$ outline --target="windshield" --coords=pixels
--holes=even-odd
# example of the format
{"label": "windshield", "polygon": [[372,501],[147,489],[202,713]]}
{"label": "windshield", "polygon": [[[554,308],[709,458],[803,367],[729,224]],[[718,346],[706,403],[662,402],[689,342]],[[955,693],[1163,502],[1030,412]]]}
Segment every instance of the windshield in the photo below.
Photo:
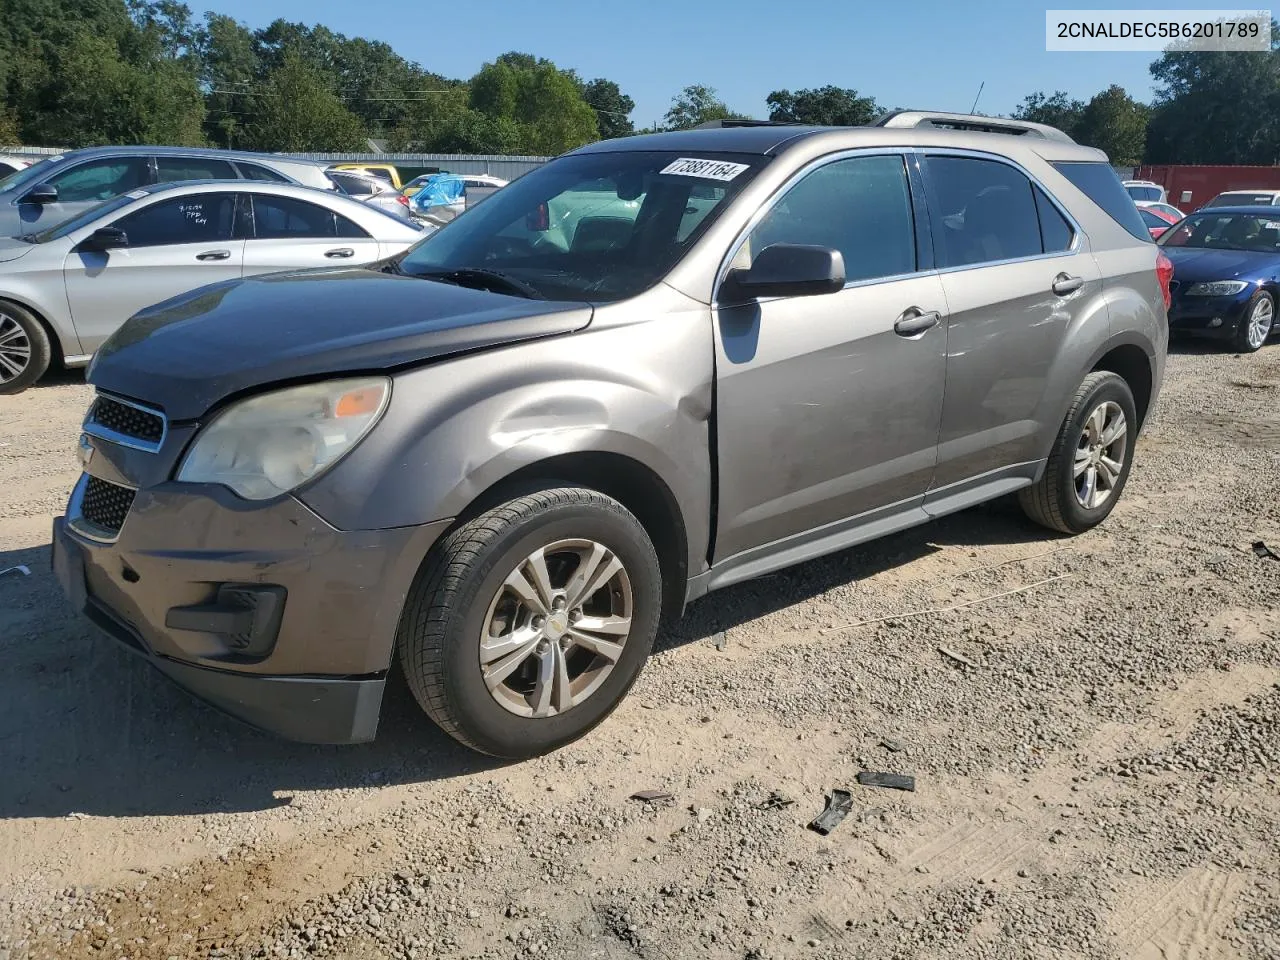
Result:
{"label": "windshield", "polygon": [[139,190],[129,194],[121,195],[97,204],[68,220],[63,221],[41,232],[23,235],[21,239],[34,243],[45,243],[62,238],[125,206],[132,204],[139,198]]}
{"label": "windshield", "polygon": [[700,153],[695,157],[669,152],[609,152],[567,156],[550,162],[502,188],[410,249],[397,266],[400,272],[413,276],[444,278],[457,271],[498,273],[529,294],[548,299],[602,302],[629,298],[650,287],[666,274],[769,159],[759,155]]}
{"label": "windshield", "polygon": [[1280,252],[1280,210],[1274,215],[1241,214],[1195,215],[1187,217],[1175,228],[1168,230],[1158,242],[1162,246],[1272,253]]}
{"label": "windshield", "polygon": [[61,156],[47,158],[11,175],[0,182],[0,194],[26,187],[40,184],[53,172],[55,165],[65,159]]}
{"label": "windshield", "polygon": [[1225,193],[1217,196],[1206,204],[1205,208],[1228,206],[1271,205],[1276,194],[1270,193]]}

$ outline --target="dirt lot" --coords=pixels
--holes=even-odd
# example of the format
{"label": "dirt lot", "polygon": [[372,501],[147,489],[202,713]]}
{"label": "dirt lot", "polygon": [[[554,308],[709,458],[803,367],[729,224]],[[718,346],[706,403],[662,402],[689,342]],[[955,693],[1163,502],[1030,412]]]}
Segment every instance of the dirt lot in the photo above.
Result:
{"label": "dirt lot", "polygon": [[[276,742],[204,708],[98,636],[66,609],[48,569],[48,526],[75,478],[74,442],[89,390],[71,377],[0,403],[0,568],[25,563],[32,573],[0,578],[0,958],[330,957],[679,958],[851,957],[1280,958],[1280,562],[1253,554],[1256,539],[1280,546],[1280,345],[1246,359],[1189,349],[1172,356],[1163,399],[1119,508],[1100,530],[1073,540],[1050,537],[1002,503],[707,598],[661,646],[626,704],[587,740],[537,762],[500,766],[464,752],[419,716],[402,684],[392,690],[375,745],[322,749]],[[853,812],[827,837],[805,829],[833,786],[853,791]],[[914,774],[914,793],[855,785],[862,769]],[[673,801],[646,803],[627,799],[637,789],[668,790]]]}

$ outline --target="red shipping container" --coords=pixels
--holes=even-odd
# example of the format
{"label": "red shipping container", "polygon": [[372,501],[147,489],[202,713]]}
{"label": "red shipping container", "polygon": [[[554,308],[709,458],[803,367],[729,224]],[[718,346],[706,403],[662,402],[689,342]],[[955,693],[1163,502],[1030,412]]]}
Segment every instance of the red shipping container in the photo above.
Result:
{"label": "red shipping container", "polygon": [[1169,203],[1188,213],[1198,208],[1220,193],[1231,190],[1269,189],[1280,190],[1280,166],[1147,165],[1139,167],[1134,179],[1145,180],[1160,184],[1166,189]]}

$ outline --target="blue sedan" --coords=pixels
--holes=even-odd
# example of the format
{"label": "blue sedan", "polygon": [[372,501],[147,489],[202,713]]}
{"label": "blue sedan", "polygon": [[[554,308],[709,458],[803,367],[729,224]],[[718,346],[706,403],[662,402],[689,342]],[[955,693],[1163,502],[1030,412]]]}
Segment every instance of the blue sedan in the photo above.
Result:
{"label": "blue sedan", "polygon": [[1173,264],[1172,301],[1169,311],[1170,332],[1217,337],[1228,342],[1239,352],[1253,352],[1261,348],[1274,329],[1277,301],[1280,296],[1280,206],[1254,207],[1216,207],[1191,214],[1165,232],[1158,243]]}

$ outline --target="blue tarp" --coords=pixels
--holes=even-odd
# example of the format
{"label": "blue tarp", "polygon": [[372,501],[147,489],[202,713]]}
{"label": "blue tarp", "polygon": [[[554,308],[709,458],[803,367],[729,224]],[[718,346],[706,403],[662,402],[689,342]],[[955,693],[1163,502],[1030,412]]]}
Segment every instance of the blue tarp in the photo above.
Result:
{"label": "blue tarp", "polygon": [[411,207],[416,212],[423,213],[432,207],[459,203],[463,202],[465,194],[465,182],[463,177],[457,175],[441,174],[430,178],[420,190],[410,198]]}

